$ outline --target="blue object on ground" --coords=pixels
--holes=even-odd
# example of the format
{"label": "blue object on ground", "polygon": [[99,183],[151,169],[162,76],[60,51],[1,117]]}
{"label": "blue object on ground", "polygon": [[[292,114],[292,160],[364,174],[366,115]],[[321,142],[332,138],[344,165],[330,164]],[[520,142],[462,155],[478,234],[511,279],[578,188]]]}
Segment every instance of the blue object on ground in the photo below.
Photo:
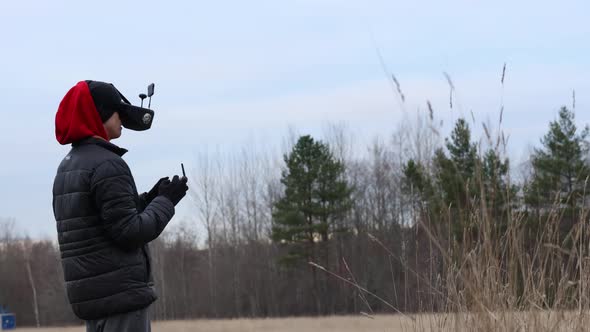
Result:
{"label": "blue object on ground", "polygon": [[1,330],[11,330],[16,329],[16,319],[15,314],[9,313],[3,313],[5,314],[0,314],[1,324]]}

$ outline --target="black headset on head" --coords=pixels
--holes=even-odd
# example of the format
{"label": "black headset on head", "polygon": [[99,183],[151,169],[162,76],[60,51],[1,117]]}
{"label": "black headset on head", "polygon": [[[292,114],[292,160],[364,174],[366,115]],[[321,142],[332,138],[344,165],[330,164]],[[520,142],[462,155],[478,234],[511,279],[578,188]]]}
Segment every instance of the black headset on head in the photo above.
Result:
{"label": "black headset on head", "polygon": [[[120,116],[123,127],[137,131],[143,131],[150,128],[154,117],[154,111],[150,109],[151,105],[151,97],[153,96],[155,84],[151,83],[148,87],[147,95],[142,93],[138,96],[141,98],[141,107],[132,105],[129,101],[113,84],[103,82],[87,80],[88,87],[92,96],[99,114],[108,118],[114,112],[118,112]],[[147,108],[143,108],[143,100],[149,96],[149,103]]]}
{"label": "black headset on head", "polygon": [[149,129],[153,121],[154,115],[154,111],[150,109],[151,105],[151,97],[153,96],[155,84],[151,83],[148,87],[147,97],[149,98],[148,108],[143,108],[143,101],[147,96],[143,93],[138,96],[141,98],[141,106],[139,107],[133,105],[128,101],[126,97],[117,90],[123,102],[125,103],[121,103],[119,107],[122,116],[121,120],[124,127],[132,130],[141,131]]}

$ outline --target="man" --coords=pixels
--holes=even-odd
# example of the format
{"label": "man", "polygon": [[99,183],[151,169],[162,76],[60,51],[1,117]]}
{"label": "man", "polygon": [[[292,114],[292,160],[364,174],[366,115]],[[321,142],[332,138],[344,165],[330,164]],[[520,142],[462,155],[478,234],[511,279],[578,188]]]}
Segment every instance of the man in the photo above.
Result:
{"label": "man", "polygon": [[153,281],[148,243],[158,237],[175,213],[175,205],[185,196],[188,189],[186,177],[161,178],[149,192],[138,195],[132,174],[122,157],[126,150],[115,145],[110,141],[121,136],[122,126],[135,130],[145,130],[150,128],[154,111],[131,105],[123,95],[111,84],[94,81],[82,81],[73,87],[62,100],[56,114],[56,138],[61,145],[72,144],[72,148],[59,165],[53,188],[53,208],[56,221],[63,270],[68,298],[75,314],[86,322],[87,331],[150,331],[148,307],[156,298]]}

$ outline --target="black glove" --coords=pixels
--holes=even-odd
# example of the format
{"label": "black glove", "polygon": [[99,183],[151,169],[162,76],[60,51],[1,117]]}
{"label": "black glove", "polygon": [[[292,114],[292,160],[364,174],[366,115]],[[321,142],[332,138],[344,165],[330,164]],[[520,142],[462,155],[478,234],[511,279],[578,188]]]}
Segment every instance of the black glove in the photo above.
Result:
{"label": "black glove", "polygon": [[160,184],[164,182],[165,180],[169,181],[169,177],[164,177],[158,180],[158,181],[149,192],[146,193],[144,197],[145,197],[145,203],[146,205],[150,203],[159,193],[159,188]]}
{"label": "black glove", "polygon": [[176,174],[171,181],[167,180],[167,179],[162,182],[159,187],[159,194],[167,198],[176,206],[181,199],[185,196],[188,189],[187,183],[188,179],[185,177],[180,178]]}

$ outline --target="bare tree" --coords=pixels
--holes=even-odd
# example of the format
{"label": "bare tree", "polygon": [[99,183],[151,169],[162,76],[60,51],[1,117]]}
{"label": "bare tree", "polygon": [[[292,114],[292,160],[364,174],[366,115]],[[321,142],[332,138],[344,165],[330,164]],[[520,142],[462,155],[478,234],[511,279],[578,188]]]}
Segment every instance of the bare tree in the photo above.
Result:
{"label": "bare tree", "polygon": [[215,167],[208,152],[199,154],[198,167],[192,182],[196,184],[191,191],[192,196],[195,200],[196,208],[199,213],[200,219],[204,225],[207,233],[206,241],[208,248],[209,288],[209,296],[215,313],[217,309],[216,300],[216,294],[214,284],[215,275],[214,270],[213,252],[215,245],[215,226],[214,219],[217,212],[217,207],[215,198],[216,192],[216,187],[219,186],[219,182],[214,171]]}
{"label": "bare tree", "polygon": [[27,274],[28,279],[32,293],[33,301],[33,310],[35,318],[36,327],[40,327],[39,312],[39,302],[37,292],[37,288],[33,274],[31,266],[31,260],[33,244],[31,240],[27,238],[22,243],[22,251],[23,249],[25,263]]}

